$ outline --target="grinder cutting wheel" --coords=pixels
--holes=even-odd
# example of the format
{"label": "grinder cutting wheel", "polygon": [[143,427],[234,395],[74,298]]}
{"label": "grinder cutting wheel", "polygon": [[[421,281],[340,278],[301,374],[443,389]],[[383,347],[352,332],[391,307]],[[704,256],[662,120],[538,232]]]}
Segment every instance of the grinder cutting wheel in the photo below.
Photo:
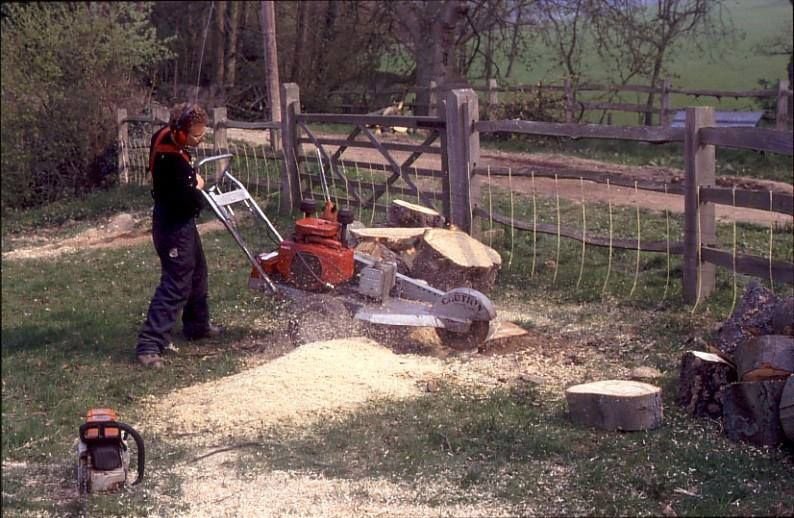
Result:
{"label": "grinder cutting wheel", "polygon": [[[284,295],[301,304],[301,310],[325,321],[347,318],[383,325],[433,327],[443,344],[458,349],[467,349],[479,346],[487,339],[496,311],[490,300],[479,291],[468,288],[456,288],[446,292],[436,289],[425,282],[397,273],[396,265],[353,250],[348,246],[347,227],[353,220],[353,212],[345,209],[339,210],[331,200],[322,160],[318,153],[324,198],[323,212],[316,217],[317,205],[314,200],[303,200],[300,207],[305,216],[296,221],[292,235],[284,240],[242,184],[225,169],[217,182],[203,193],[210,207],[231,234],[252,265],[248,286],[255,290]],[[259,223],[263,223],[269,236],[277,246],[275,250],[254,255],[249,249],[237,228],[233,206],[243,204]],[[203,159],[197,167],[213,161],[229,159],[233,155],[225,154]]]}

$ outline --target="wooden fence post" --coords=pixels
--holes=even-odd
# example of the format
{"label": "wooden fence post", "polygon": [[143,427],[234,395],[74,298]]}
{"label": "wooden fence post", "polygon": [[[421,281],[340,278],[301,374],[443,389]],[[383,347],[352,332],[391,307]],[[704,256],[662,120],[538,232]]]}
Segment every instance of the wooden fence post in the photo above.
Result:
{"label": "wooden fence post", "polygon": [[481,230],[480,217],[473,217],[474,209],[478,207],[480,199],[480,180],[473,174],[480,157],[479,140],[479,132],[473,130],[474,123],[479,120],[478,95],[471,89],[451,90],[447,95],[446,110],[446,137],[445,141],[448,166],[450,209],[449,214],[451,222],[475,237],[479,237]]}
{"label": "wooden fence post", "polygon": [[117,122],[118,126],[117,143],[117,165],[121,181],[125,184],[129,184],[129,162],[128,141],[129,137],[128,124],[126,121],[127,115],[127,110],[120,107],[117,111]]}
{"label": "wooden fence post", "polygon": [[567,78],[564,82],[565,110],[565,122],[568,123],[574,122],[573,121],[575,110],[575,94],[573,90],[573,85],[571,79]]}
{"label": "wooden fence post", "polygon": [[[227,107],[215,107],[213,110],[213,131],[214,149],[217,154],[229,152],[226,122],[227,122]],[[225,161],[215,161],[216,178],[220,178],[224,171]]]}
{"label": "wooden fence post", "polygon": [[281,116],[281,133],[283,164],[281,183],[281,212],[288,214],[299,206],[301,198],[299,168],[299,158],[302,153],[298,140],[298,134],[296,120],[296,115],[300,113],[300,105],[299,88],[296,83],[283,83],[280,88]]}
{"label": "wooden fence post", "polygon": [[698,252],[701,246],[707,246],[716,244],[715,227],[715,210],[714,203],[699,203],[699,186],[713,186],[715,182],[715,145],[701,145],[699,139],[699,128],[715,126],[715,116],[713,107],[688,107],[686,111],[685,140],[685,211],[684,234],[683,283],[684,298],[687,303],[693,303],[700,298],[706,297],[713,291],[715,282],[715,265],[701,261],[701,256]]}
{"label": "wooden fence post", "polygon": [[437,85],[436,81],[432,80],[429,83],[429,98],[428,116],[435,116],[439,113],[437,103],[438,105]]}
{"label": "wooden fence post", "polygon": [[671,123],[670,116],[671,111],[670,108],[670,96],[669,92],[670,88],[670,79],[663,79],[662,82],[660,102],[660,127],[669,127]]}
{"label": "wooden fence post", "polygon": [[494,120],[494,109],[498,104],[498,84],[496,79],[488,79],[488,100],[486,118],[488,120]]}
{"label": "wooden fence post", "polygon": [[776,129],[780,131],[786,131],[788,123],[789,106],[790,100],[787,91],[791,85],[788,79],[781,79],[778,84],[778,88],[776,112]]}
{"label": "wooden fence post", "polygon": [[160,123],[164,124],[168,124],[170,117],[170,112],[168,108],[164,106],[158,105],[154,105],[152,108],[152,117],[154,121],[154,126]]}

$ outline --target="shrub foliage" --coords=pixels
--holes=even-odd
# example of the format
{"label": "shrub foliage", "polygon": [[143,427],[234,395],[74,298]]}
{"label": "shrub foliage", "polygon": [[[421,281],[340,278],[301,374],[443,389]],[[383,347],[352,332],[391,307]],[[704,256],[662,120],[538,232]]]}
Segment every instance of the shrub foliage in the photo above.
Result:
{"label": "shrub foliage", "polygon": [[152,5],[145,3],[5,3],[2,8],[2,210],[29,207],[84,193],[115,182],[115,113],[118,106],[141,110],[146,101],[145,79],[153,66],[170,56],[162,40],[158,40],[150,19]]}

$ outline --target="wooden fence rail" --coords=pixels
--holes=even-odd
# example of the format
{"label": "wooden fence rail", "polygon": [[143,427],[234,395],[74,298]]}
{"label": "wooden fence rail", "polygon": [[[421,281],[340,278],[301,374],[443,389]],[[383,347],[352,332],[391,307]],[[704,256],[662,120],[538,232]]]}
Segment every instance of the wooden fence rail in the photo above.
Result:
{"label": "wooden fence rail", "polygon": [[[792,89],[788,80],[780,80],[776,88],[770,88],[738,91],[680,88],[673,87],[669,79],[662,79],[657,86],[632,84],[620,85],[611,85],[588,83],[577,84],[569,79],[564,80],[562,84],[546,83],[541,81],[533,84],[498,85],[496,79],[491,79],[486,84],[470,85],[471,90],[485,93],[486,119],[491,120],[494,106],[498,105],[499,93],[540,93],[544,91],[562,93],[564,100],[564,121],[571,122],[575,117],[575,113],[586,110],[596,110],[630,112],[644,114],[649,117],[653,114],[658,114],[659,125],[665,127],[671,123],[673,114],[679,109],[671,107],[670,96],[674,94],[697,98],[702,97],[715,97],[718,101],[724,98],[776,98],[776,111],[773,119],[778,130],[785,130],[792,122],[791,105]],[[600,92],[609,93],[630,92],[658,95],[658,105],[585,101],[576,98],[578,92]],[[410,93],[430,92],[431,96],[445,95],[447,90],[431,81],[431,87],[410,86],[399,89],[385,90],[375,92],[379,97],[396,96],[404,97]],[[365,99],[365,92],[338,91],[329,94],[347,99],[356,98]],[[435,106],[437,101],[431,100],[428,107],[432,110]],[[404,105],[415,109],[418,105],[408,102]],[[359,108],[370,109],[366,104],[360,103]]]}

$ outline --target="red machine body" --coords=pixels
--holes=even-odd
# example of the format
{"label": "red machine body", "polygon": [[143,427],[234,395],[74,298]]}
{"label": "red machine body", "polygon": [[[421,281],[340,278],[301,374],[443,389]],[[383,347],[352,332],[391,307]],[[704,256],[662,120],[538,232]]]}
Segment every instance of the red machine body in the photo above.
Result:
{"label": "red machine body", "polygon": [[[342,225],[335,221],[311,217],[306,217],[296,221],[294,233],[291,240],[287,239],[281,242],[276,256],[266,260],[259,258],[260,265],[266,274],[279,278],[289,284],[312,291],[321,291],[329,287],[350,280],[354,275],[354,251],[342,243]],[[254,267],[250,276],[256,278],[260,276]]]}

